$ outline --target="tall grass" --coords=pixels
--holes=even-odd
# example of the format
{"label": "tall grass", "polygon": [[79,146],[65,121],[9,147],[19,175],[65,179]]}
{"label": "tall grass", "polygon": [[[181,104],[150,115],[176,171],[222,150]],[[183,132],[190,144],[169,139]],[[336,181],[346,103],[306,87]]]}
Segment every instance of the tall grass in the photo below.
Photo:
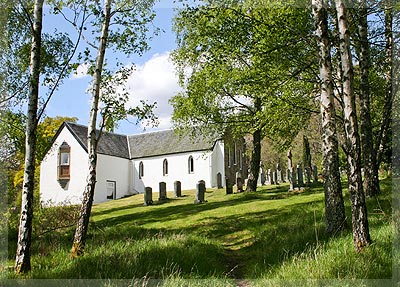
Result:
{"label": "tall grass", "polygon": [[[334,238],[327,237],[324,228],[324,200],[322,186],[295,193],[287,193],[287,186],[262,187],[258,192],[226,195],[224,190],[208,190],[206,196],[207,203],[194,206],[194,191],[186,191],[183,198],[170,198],[166,203],[157,203],[153,206],[143,206],[143,194],[94,206],[85,256],[75,259],[69,257],[74,228],[70,227],[42,233],[32,244],[32,272],[23,277],[29,279],[90,279],[94,281],[78,281],[106,286],[120,285],[127,286],[267,286],[295,284],[300,280],[317,285],[324,280],[353,285],[356,279],[392,279],[392,252],[393,228],[390,180],[382,182],[382,194],[376,199],[368,199],[369,219],[373,244],[360,254],[354,251],[351,230],[346,231]],[[14,239],[10,236],[9,266],[12,266]],[[5,276],[14,279],[21,279],[9,271]],[[350,209],[346,198],[346,213],[350,219]],[[75,281],[63,281],[72,285],[77,286]]]}

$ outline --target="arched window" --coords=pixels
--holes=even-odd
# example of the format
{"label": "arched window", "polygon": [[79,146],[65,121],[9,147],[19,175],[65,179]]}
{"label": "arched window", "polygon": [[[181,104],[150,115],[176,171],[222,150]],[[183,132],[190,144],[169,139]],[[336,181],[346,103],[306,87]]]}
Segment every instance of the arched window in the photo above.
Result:
{"label": "arched window", "polygon": [[168,163],[167,159],[164,159],[163,164],[163,176],[169,175],[168,174]]}
{"label": "arched window", "polygon": [[59,149],[58,172],[58,179],[69,179],[70,177],[70,146],[65,142],[63,142],[60,147]]}
{"label": "arched window", "polygon": [[192,156],[189,156],[188,161],[188,173],[190,174],[194,173],[194,161]]}
{"label": "arched window", "polygon": [[139,163],[139,179],[141,179],[144,175],[144,165],[142,161]]}

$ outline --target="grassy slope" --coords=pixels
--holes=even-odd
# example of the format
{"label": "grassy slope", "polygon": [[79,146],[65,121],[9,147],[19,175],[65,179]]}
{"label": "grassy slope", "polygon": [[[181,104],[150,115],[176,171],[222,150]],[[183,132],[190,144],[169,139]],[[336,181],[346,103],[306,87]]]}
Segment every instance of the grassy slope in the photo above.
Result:
{"label": "grassy slope", "polygon": [[[207,203],[194,206],[194,191],[185,191],[184,197],[147,207],[143,206],[143,194],[94,206],[85,257],[73,260],[68,257],[73,229],[50,233],[33,244],[33,270],[27,278],[92,278],[105,279],[158,278],[172,280],[171,286],[179,285],[186,278],[203,279],[218,278],[216,286],[235,284],[230,278],[255,278],[251,284],[256,286],[275,285],[283,279],[346,279],[369,278],[392,278],[392,251],[391,182],[387,180],[382,183],[383,194],[377,199],[368,199],[371,234],[374,241],[371,247],[361,254],[355,253],[352,243],[351,231],[345,232],[334,239],[327,238],[324,231],[324,200],[322,187],[299,193],[287,193],[287,186],[262,188],[255,193],[225,195],[224,190],[208,190],[206,196]],[[350,219],[350,211],[346,197],[347,214]]]}

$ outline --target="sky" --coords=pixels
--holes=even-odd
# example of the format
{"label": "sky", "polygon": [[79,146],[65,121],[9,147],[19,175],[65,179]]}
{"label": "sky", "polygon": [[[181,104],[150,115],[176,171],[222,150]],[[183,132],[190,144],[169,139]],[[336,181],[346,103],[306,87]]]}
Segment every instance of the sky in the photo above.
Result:
{"label": "sky", "polygon": [[[132,57],[123,63],[127,65],[132,64],[136,66],[135,70],[128,80],[127,85],[129,93],[129,104],[136,105],[141,100],[145,100],[150,103],[157,102],[157,107],[154,111],[159,120],[159,124],[157,128],[145,127],[141,125],[137,125],[133,119],[129,121],[125,120],[121,121],[114,132],[121,134],[137,134],[145,131],[162,130],[171,128],[170,118],[172,113],[172,107],[168,104],[168,100],[180,90],[174,67],[169,57],[171,52],[176,46],[176,37],[172,30],[172,20],[174,13],[173,7],[164,0],[161,5],[159,2],[155,7],[156,18],[153,23],[157,27],[165,31],[156,36],[149,42],[151,49],[140,57],[136,56]],[[46,110],[46,115],[50,117],[60,116],[73,117],[77,117],[80,124],[88,125],[90,105],[90,96],[87,92],[91,79],[86,73],[86,67],[83,65],[78,68],[76,75],[74,74],[62,84],[51,100]],[[64,20],[50,14],[45,8],[44,15],[43,32],[49,32],[54,31],[54,27]],[[106,52],[106,57],[110,59],[113,57],[111,49]],[[72,30],[72,40],[77,35]],[[71,32],[67,27],[65,30]]]}

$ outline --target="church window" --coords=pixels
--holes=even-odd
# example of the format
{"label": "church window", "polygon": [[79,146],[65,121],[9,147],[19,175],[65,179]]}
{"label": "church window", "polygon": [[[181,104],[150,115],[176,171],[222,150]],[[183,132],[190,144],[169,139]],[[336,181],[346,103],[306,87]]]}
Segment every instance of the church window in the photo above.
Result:
{"label": "church window", "polygon": [[144,175],[144,165],[142,161],[139,163],[139,179],[141,179]]}
{"label": "church window", "polygon": [[163,164],[163,176],[167,176],[168,174],[168,163],[167,159],[164,159]]}
{"label": "church window", "polygon": [[189,174],[195,173],[194,172],[194,161],[192,156],[190,156],[188,160],[188,170]]}
{"label": "church window", "polygon": [[63,142],[59,149],[58,164],[58,178],[61,179],[69,179],[70,177],[70,146],[65,142]]}

